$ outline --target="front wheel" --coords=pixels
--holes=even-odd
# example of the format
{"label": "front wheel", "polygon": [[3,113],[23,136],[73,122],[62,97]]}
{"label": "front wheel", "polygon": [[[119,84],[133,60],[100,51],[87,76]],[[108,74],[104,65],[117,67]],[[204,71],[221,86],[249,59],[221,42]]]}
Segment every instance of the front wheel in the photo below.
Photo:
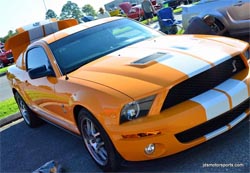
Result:
{"label": "front wheel", "polygon": [[21,114],[25,122],[28,126],[32,128],[37,127],[42,124],[43,121],[35,115],[35,114],[27,105],[18,92],[17,91],[14,95],[14,97],[19,108]]}
{"label": "front wheel", "polygon": [[79,112],[78,119],[78,123],[81,133],[85,146],[93,159],[102,170],[107,171],[115,171],[119,168],[121,160],[121,158],[117,152],[108,136],[105,131],[99,123],[89,112],[84,109],[83,109]]}

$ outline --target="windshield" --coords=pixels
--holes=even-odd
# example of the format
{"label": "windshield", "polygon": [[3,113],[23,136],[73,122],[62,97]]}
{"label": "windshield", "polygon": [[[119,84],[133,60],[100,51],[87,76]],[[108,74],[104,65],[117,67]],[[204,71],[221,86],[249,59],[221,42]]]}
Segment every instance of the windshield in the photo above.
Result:
{"label": "windshield", "polygon": [[124,18],[119,20],[112,21],[104,24],[89,28],[68,36],[53,43],[49,45],[53,53],[60,68],[63,73],[69,73],[92,61],[112,52],[127,46],[137,43],[146,39],[153,38],[161,34],[155,31],[136,22],[129,19]]}

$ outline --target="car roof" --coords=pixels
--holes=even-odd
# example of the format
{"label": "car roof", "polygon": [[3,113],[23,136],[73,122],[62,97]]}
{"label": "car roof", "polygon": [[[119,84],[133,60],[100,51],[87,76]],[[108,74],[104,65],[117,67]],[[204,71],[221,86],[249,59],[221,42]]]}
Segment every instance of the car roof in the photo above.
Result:
{"label": "car roof", "polygon": [[49,44],[56,41],[73,34],[79,32],[79,31],[87,29],[95,26],[100,25],[104,23],[110,22],[112,21],[121,19],[123,17],[107,17],[109,18],[104,18],[88,22],[79,24],[65,29],[59,31],[45,37],[41,39]]}
{"label": "car roof", "polygon": [[70,19],[62,20],[45,24],[46,25],[40,25],[29,30],[24,30],[8,39],[5,44],[5,49],[8,50],[12,50],[13,57],[15,62],[19,56],[27,47],[32,45],[38,42],[46,42],[49,44],[58,40],[85,29],[106,23],[112,21],[117,20],[122,18],[120,17],[108,17],[110,18],[105,18],[92,21],[80,24],[79,25],[76,19]]}

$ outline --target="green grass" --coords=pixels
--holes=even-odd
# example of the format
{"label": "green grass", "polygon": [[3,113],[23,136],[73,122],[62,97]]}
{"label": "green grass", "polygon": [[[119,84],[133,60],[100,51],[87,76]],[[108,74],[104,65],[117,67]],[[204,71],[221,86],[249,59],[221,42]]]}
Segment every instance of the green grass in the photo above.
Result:
{"label": "green grass", "polygon": [[13,96],[12,98],[10,98],[1,102],[0,103],[0,119],[4,118],[10,115],[17,113],[19,110],[14,98]]}
{"label": "green grass", "polygon": [[[173,11],[174,14],[177,14],[182,12],[182,8],[180,7],[178,8],[177,8],[174,10]],[[158,21],[158,17],[156,16],[154,16],[152,20],[153,22],[157,22]],[[144,20],[139,23],[141,23],[146,25],[147,24],[147,20]]]}
{"label": "green grass", "polygon": [[183,28],[179,29],[181,28],[178,28],[178,32],[175,34],[179,35],[183,34],[185,30]]}
{"label": "green grass", "polygon": [[[14,98],[13,96],[12,98],[10,98],[6,100],[0,102],[0,119],[4,118],[13,114],[17,113],[19,110]],[[0,75],[7,72],[8,67],[3,67],[5,68],[0,68]]]}
{"label": "green grass", "polygon": [[174,14],[177,14],[182,12],[182,8],[180,7],[178,8],[177,8],[174,10],[173,11]]}
{"label": "green grass", "polygon": [[[158,21],[158,17],[156,16],[154,16],[152,20],[153,22],[157,22]],[[144,20],[139,23],[146,24],[147,24],[147,20]]]}
{"label": "green grass", "polygon": [[6,73],[7,72],[7,68],[9,67],[3,67],[5,68],[0,68],[0,74]]}

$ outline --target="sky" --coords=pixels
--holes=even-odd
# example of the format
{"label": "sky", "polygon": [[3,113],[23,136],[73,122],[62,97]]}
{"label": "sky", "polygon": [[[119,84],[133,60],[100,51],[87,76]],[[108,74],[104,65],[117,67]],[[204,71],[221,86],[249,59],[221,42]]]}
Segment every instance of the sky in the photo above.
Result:
{"label": "sky", "polygon": [[[0,0],[1,13],[0,18],[0,37],[3,37],[7,35],[9,30],[15,31],[16,28],[30,24],[40,21],[45,20],[46,9],[51,9],[59,16],[62,8],[64,4],[66,4],[68,0]],[[112,1],[113,0],[69,0],[72,2],[77,4],[81,9],[84,5],[88,4],[92,5],[97,12],[100,7],[104,7],[104,3],[105,4]]]}

